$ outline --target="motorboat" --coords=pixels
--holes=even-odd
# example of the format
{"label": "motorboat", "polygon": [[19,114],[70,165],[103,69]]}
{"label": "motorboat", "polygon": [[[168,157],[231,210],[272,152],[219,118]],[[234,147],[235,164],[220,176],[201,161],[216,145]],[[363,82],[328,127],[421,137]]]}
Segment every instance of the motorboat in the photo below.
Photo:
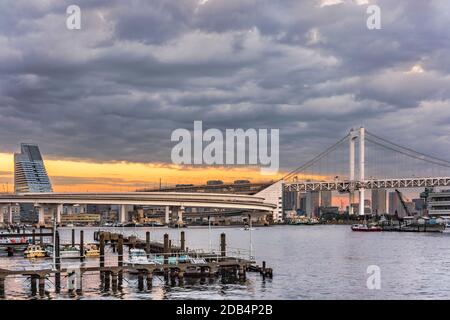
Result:
{"label": "motorboat", "polygon": [[351,228],[353,231],[364,232],[378,232],[383,231],[382,227],[377,225],[358,224],[355,224],[351,226]]}
{"label": "motorboat", "polygon": [[147,256],[147,253],[142,249],[138,249],[134,248],[129,250],[129,260],[128,262],[133,265],[138,264],[154,264],[154,262],[150,261]]}
{"label": "motorboat", "polygon": [[444,226],[445,226],[443,230],[442,229],[442,233],[446,233],[450,234],[450,218],[446,217],[443,217],[444,221]]}
{"label": "motorboat", "polygon": [[[64,246],[60,248],[60,258],[63,259],[71,259],[80,258],[80,251],[78,247],[76,246],[72,246],[68,245],[70,246]],[[46,246],[46,251],[48,256],[53,257],[54,249],[52,244],[50,244]]]}
{"label": "motorboat", "polygon": [[24,256],[27,258],[42,258],[47,256],[46,251],[39,245],[29,245],[25,251],[24,252]]}
{"label": "motorboat", "polygon": [[93,244],[89,245],[87,245],[84,253],[86,257],[99,257],[100,255],[100,251],[97,245]]}
{"label": "motorboat", "polygon": [[60,251],[60,257],[69,259],[80,258],[80,249],[76,246],[64,246]]}

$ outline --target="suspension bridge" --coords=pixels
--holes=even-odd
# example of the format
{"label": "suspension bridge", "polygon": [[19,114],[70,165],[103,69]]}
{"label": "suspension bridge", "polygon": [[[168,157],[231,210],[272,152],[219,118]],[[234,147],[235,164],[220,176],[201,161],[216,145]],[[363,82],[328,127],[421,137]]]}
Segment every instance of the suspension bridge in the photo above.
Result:
{"label": "suspension bridge", "polygon": [[[390,141],[374,134],[362,127],[357,130],[353,129],[344,137],[314,158],[287,174],[283,179],[283,187],[285,191],[307,192],[330,191],[336,191],[349,194],[349,203],[355,203],[355,193],[359,193],[359,199],[365,199],[365,190],[378,189],[418,188],[433,187],[443,187],[450,186],[450,161],[442,159],[416,151],[412,149]],[[364,213],[364,201],[359,201],[359,212]],[[349,206],[350,214],[352,214],[353,208]]]}

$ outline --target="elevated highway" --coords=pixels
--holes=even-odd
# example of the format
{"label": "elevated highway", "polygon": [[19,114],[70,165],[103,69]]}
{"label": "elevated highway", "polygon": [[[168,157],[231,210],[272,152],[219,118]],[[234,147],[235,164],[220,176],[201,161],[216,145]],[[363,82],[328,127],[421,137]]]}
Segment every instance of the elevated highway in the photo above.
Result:
{"label": "elevated highway", "polygon": [[[172,210],[178,213],[178,218],[180,221],[185,207],[229,209],[239,209],[253,211],[265,211],[269,212],[274,209],[276,205],[264,202],[265,198],[248,195],[197,193],[160,192],[128,192],[124,193],[33,193],[11,194],[0,194],[0,207],[8,206],[11,208],[13,204],[19,204],[30,203],[39,208],[39,224],[44,224],[44,208],[56,208],[57,221],[59,222],[64,205],[104,204],[109,205],[120,205],[120,218],[121,222],[126,221],[125,205],[136,205],[159,206],[166,208],[166,222],[168,222],[169,212]],[[8,220],[12,221],[12,214],[10,209]],[[2,221],[3,215],[0,215],[0,224]]]}

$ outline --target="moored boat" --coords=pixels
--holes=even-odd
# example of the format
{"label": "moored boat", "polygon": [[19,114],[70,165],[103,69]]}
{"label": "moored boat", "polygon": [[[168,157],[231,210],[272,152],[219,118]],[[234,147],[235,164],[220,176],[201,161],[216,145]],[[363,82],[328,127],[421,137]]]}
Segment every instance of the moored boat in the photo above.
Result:
{"label": "moored boat", "polygon": [[382,227],[375,225],[359,224],[355,224],[351,226],[351,228],[353,231],[364,232],[378,232],[383,231]]}
{"label": "moored boat", "polygon": [[24,256],[27,258],[39,258],[46,257],[46,251],[39,245],[29,245],[25,251],[24,252]]}
{"label": "moored boat", "polygon": [[85,256],[88,257],[99,257],[100,255],[100,251],[96,244],[87,245],[87,246],[85,250]]}
{"label": "moored boat", "polygon": [[60,257],[63,258],[71,258],[69,259],[76,258],[80,258],[80,251],[78,247],[76,246],[64,246],[60,251]]}
{"label": "moored boat", "polygon": [[450,221],[449,219],[445,219],[444,228],[442,231],[442,233],[446,233],[450,234]]}
{"label": "moored boat", "polygon": [[154,262],[150,261],[147,257],[147,253],[142,249],[130,249],[129,252],[129,259],[128,263],[133,264],[131,265],[140,264],[154,264]]}

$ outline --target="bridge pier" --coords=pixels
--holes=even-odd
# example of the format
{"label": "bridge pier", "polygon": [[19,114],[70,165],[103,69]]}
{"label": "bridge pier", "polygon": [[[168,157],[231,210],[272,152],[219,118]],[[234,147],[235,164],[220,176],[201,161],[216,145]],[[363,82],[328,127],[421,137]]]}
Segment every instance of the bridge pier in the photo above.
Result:
{"label": "bridge pier", "polygon": [[4,224],[4,219],[5,207],[6,207],[5,205],[1,205],[0,208],[0,225]]}
{"label": "bridge pier", "polygon": [[171,207],[167,206],[165,208],[165,223],[167,226],[170,222],[170,208]]}
{"label": "bridge pier", "polygon": [[126,216],[127,214],[126,209],[126,205],[121,204],[120,207],[120,223],[124,223],[127,222],[127,218]]}
{"label": "bridge pier", "polygon": [[[350,130],[349,139],[349,180],[350,182],[354,182],[355,178],[355,142],[357,138],[356,131],[353,129]],[[352,205],[354,202],[354,190],[351,189],[349,193],[349,215],[353,215],[354,214]]]}
{"label": "bridge pier", "polygon": [[56,210],[56,223],[58,226],[61,222],[61,216],[63,212],[63,204],[58,204]]}
{"label": "bridge pier", "polygon": [[38,207],[38,226],[44,226],[45,224],[45,220],[44,209],[45,209],[43,205],[37,205]]}
{"label": "bridge pier", "polygon": [[[360,153],[359,158],[360,181],[365,181],[365,130],[362,126],[359,131],[360,144],[359,149]],[[365,190],[362,186],[359,190],[359,215],[364,215],[365,213]]]}
{"label": "bridge pier", "polygon": [[183,222],[183,217],[184,207],[180,207],[179,209],[178,207],[177,216],[177,222],[180,224],[184,223]]}
{"label": "bridge pier", "polygon": [[13,204],[10,204],[8,208],[8,215],[7,222],[10,224],[14,223],[13,222]]}

